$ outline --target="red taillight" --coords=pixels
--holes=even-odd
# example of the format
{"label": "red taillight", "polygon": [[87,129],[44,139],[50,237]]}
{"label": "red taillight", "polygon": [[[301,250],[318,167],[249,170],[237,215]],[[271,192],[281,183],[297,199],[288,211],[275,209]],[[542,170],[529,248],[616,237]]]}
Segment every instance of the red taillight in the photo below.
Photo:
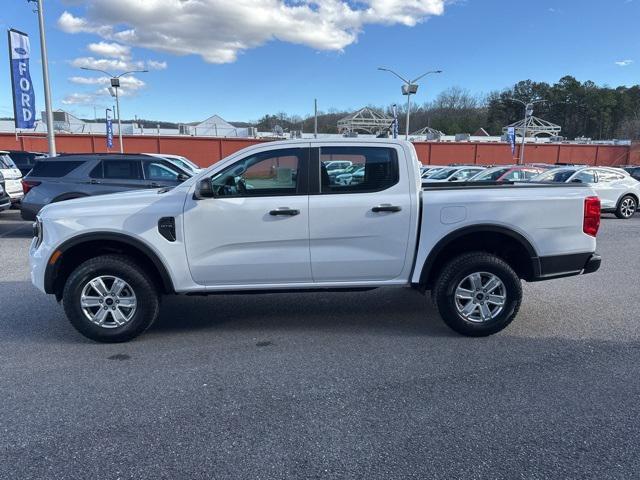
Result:
{"label": "red taillight", "polygon": [[601,206],[600,199],[596,196],[592,196],[585,198],[584,205],[583,232],[591,236],[596,237],[600,226]]}
{"label": "red taillight", "polygon": [[35,181],[25,180],[23,179],[21,183],[22,183],[23,193],[26,195],[32,188],[37,186],[41,184],[41,182],[39,181]]}

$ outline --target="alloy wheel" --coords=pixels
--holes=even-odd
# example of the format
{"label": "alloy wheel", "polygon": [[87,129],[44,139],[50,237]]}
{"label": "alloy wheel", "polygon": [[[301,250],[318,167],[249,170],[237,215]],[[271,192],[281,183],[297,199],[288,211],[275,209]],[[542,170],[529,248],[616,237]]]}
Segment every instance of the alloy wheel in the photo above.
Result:
{"label": "alloy wheel", "polygon": [[106,275],[94,278],[85,284],[81,294],[80,301],[81,308],[85,316],[93,323],[104,328],[116,328],[124,325],[131,321],[137,309],[137,301],[135,293],[131,286],[119,277]]}
{"label": "alloy wheel", "polygon": [[620,211],[622,215],[626,218],[630,217],[635,213],[636,209],[636,205],[635,201],[631,198],[625,198],[622,202],[620,206]]}
{"label": "alloy wheel", "polygon": [[507,293],[504,285],[500,278],[493,274],[488,272],[474,272],[461,280],[458,285],[455,291],[455,303],[458,313],[465,319],[472,322],[477,323],[487,322],[497,317],[502,311],[506,302]]}

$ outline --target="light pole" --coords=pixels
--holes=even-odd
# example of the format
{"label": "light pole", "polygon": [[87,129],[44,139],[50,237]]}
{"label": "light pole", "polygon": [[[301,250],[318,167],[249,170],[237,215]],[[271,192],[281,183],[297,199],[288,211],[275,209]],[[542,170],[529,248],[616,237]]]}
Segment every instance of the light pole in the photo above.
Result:
{"label": "light pole", "polygon": [[429,71],[419,76],[412,80],[408,80],[404,78],[400,75],[394,71],[388,68],[384,67],[378,67],[378,70],[382,71],[386,71],[394,75],[403,81],[405,85],[402,85],[402,94],[407,96],[406,130],[405,139],[408,140],[409,138],[410,109],[410,96],[417,93],[418,88],[417,81],[430,74],[438,74],[443,72],[440,70]]}
{"label": "light pole", "polygon": [[36,11],[38,15],[39,28],[41,48],[41,57],[43,76],[43,82],[45,98],[45,107],[49,153],[51,157],[56,156],[57,152],[56,153],[55,135],[53,123],[53,115],[51,102],[50,83],[49,79],[48,58],[46,43],[43,7],[43,0],[27,0],[36,4]]}
{"label": "light pole", "polygon": [[120,110],[118,90],[120,87],[120,78],[127,75],[135,73],[147,73],[149,70],[134,70],[125,72],[118,75],[114,75],[106,71],[100,69],[96,69],[87,67],[80,67],[81,69],[90,71],[94,71],[102,73],[110,77],[110,82],[111,86],[109,89],[110,93],[114,90],[116,94],[112,93],[116,100],[117,116],[119,139],[120,149],[120,153],[124,153]]}
{"label": "light pole", "polygon": [[546,102],[546,100],[542,99],[525,102],[521,100],[514,98],[508,98],[507,100],[513,101],[522,104],[525,108],[525,112],[523,124],[522,135],[522,139],[520,153],[518,163],[520,165],[524,164],[524,153],[526,137],[528,120],[533,116],[533,108],[536,103]]}

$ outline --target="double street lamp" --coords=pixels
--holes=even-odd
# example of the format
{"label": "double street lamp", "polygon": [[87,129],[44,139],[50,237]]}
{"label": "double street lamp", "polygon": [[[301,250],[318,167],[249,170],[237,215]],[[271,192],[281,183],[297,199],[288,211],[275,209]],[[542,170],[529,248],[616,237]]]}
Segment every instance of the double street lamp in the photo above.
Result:
{"label": "double street lamp", "polygon": [[518,164],[524,164],[524,152],[526,139],[527,127],[529,120],[533,115],[533,109],[535,104],[544,102],[547,100],[541,99],[535,100],[527,102],[514,98],[508,98],[507,100],[519,103],[523,105],[525,109],[525,112],[522,129],[522,137],[520,153]]}
{"label": "double street lamp", "polygon": [[410,126],[409,128],[410,120],[410,109],[411,105],[410,100],[410,96],[417,93],[418,87],[417,81],[430,74],[438,74],[443,72],[440,70],[429,71],[419,76],[412,80],[408,80],[404,78],[400,75],[394,71],[388,68],[384,67],[378,67],[378,70],[386,71],[394,75],[403,81],[405,85],[402,85],[402,94],[407,96],[406,128],[405,140],[409,139]]}
{"label": "double street lamp", "polygon": [[120,153],[124,153],[122,131],[120,110],[118,89],[120,88],[120,78],[130,74],[139,73],[147,73],[149,70],[134,70],[115,75],[103,70],[86,67],[80,67],[84,70],[100,72],[110,77],[110,81],[111,87],[109,87],[110,94],[115,97],[116,101],[117,117],[120,149]]}

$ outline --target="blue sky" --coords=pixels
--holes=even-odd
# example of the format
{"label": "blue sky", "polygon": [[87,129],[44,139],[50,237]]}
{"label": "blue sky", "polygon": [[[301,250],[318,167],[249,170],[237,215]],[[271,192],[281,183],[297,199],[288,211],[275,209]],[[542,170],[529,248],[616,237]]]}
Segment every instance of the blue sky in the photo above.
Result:
{"label": "blue sky", "polygon": [[[255,0],[256,9],[245,9],[253,0],[243,0],[245,11],[231,2],[221,12],[213,0],[201,2],[195,22],[183,8],[178,0],[143,0],[136,11],[128,0],[44,0],[54,107],[92,118],[95,106],[101,111],[112,103],[96,74],[84,72],[77,65],[105,65],[154,68],[129,80],[122,103],[123,118],[139,117],[184,122],[201,120],[215,113],[228,120],[254,120],[266,113],[284,112],[303,115],[312,113],[314,97],[318,98],[320,109],[356,109],[366,104],[385,105],[402,101],[399,80],[375,68],[383,64],[411,77],[432,69],[442,69],[444,74],[425,78],[416,100],[421,104],[449,86],[461,86],[476,94],[501,89],[523,79],[552,82],[568,74],[610,86],[640,84],[640,37],[637,32],[640,18],[640,0],[471,0],[452,2],[444,0],[416,0],[417,7],[405,7],[413,2],[374,0],[356,3],[350,0],[330,0],[308,6],[305,0]],[[30,33],[34,58],[31,67],[40,111],[43,106],[37,19],[26,0],[4,0],[14,6],[0,10],[0,26]],[[0,64],[0,116],[12,115],[11,92],[7,54]],[[369,11],[358,10],[363,2],[369,4]]]}

